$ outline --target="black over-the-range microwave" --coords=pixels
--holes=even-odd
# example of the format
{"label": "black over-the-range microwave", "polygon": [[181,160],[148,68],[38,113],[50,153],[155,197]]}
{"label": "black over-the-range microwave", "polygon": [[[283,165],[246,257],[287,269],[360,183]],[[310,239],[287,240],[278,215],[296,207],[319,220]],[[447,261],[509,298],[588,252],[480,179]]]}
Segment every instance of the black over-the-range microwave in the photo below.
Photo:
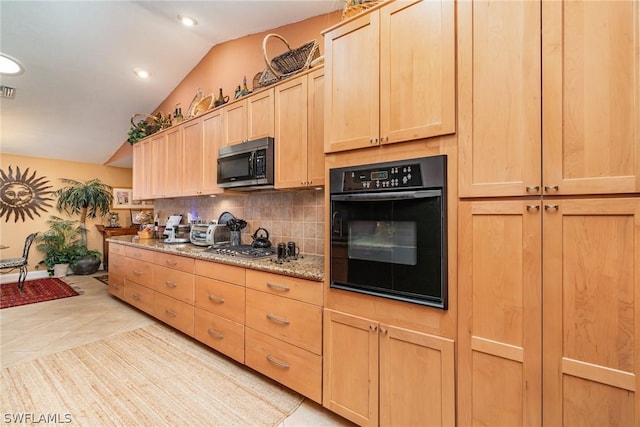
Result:
{"label": "black over-the-range microwave", "polygon": [[220,148],[218,153],[217,168],[217,184],[223,188],[247,189],[272,188],[274,183],[274,138],[270,137],[262,138]]}

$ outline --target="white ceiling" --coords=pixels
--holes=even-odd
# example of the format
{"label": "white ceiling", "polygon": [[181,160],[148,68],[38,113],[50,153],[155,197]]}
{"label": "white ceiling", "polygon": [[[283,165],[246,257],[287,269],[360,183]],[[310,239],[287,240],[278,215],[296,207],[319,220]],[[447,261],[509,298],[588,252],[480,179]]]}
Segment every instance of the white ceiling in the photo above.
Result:
{"label": "white ceiling", "polygon": [[[337,10],[344,6],[344,0],[251,1],[245,0],[166,1],[46,1],[0,0],[0,52],[17,59],[24,65],[26,71],[20,76],[0,76],[0,84],[15,88],[15,99],[0,99],[0,153],[104,164],[126,140],[132,114],[141,111],[153,111],[197,64],[208,51],[216,44]],[[177,14],[191,15],[199,21],[196,27],[186,28],[177,21]],[[152,70],[152,78],[142,81],[132,71],[135,66]],[[113,166],[131,167],[131,159],[124,159]]]}

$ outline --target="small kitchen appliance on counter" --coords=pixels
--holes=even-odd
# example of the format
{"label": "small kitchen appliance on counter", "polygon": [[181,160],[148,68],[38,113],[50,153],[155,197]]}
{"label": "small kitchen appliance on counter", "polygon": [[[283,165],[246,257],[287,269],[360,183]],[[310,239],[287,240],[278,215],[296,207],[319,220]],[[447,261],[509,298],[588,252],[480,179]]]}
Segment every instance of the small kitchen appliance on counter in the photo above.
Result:
{"label": "small kitchen appliance on counter", "polygon": [[213,221],[208,224],[193,224],[191,228],[190,237],[191,243],[198,246],[204,246],[221,247],[229,244],[230,238],[230,229],[224,224],[220,224],[216,221]]}

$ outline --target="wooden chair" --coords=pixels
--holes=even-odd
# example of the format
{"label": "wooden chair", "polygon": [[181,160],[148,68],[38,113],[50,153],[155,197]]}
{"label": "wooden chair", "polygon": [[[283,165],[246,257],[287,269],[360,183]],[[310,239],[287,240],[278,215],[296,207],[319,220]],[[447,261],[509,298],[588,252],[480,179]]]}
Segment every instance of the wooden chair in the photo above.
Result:
{"label": "wooden chair", "polygon": [[25,241],[22,257],[10,258],[0,260],[0,269],[6,269],[10,271],[14,269],[19,268],[20,270],[18,282],[18,287],[21,293],[23,289],[24,282],[26,278],[28,270],[28,257],[31,246],[35,238],[38,233],[33,233],[28,235]]}

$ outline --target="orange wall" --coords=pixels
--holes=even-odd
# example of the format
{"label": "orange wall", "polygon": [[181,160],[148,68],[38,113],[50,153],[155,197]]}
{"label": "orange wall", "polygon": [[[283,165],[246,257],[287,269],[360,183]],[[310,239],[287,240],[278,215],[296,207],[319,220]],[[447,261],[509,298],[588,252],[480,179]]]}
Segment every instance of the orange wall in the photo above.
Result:
{"label": "orange wall", "polygon": [[[177,104],[180,104],[183,114],[186,114],[193,99],[199,88],[203,90],[205,96],[211,94],[217,95],[219,88],[223,89],[224,94],[233,99],[235,90],[242,82],[243,77],[246,76],[249,89],[253,88],[253,79],[256,74],[263,71],[267,66],[264,59],[262,44],[266,34],[275,33],[283,37],[292,49],[296,48],[313,39],[318,40],[320,55],[324,54],[323,39],[320,32],[340,21],[341,17],[341,11],[335,11],[328,14],[316,16],[299,22],[215,45],[200,62],[158,107],[155,112],[160,111],[166,114],[173,112]],[[287,50],[286,46],[278,39],[273,37],[268,40],[267,47],[267,57],[271,59]]]}
{"label": "orange wall", "polygon": [[[49,183],[41,186],[43,191],[53,191],[64,186],[59,178],[68,178],[83,182],[96,178],[100,179],[103,183],[119,188],[132,188],[132,176],[131,169],[98,165],[93,163],[85,163],[3,154],[0,157],[0,167],[5,174],[9,174],[8,168],[11,166],[14,178],[17,173],[16,167],[20,167],[20,173],[24,174],[29,168],[28,177],[35,173],[35,178],[41,178]],[[34,215],[32,219],[25,215],[25,220],[20,219],[16,222],[13,214],[7,221],[5,213],[0,219],[0,243],[10,247],[0,251],[1,258],[8,258],[21,256],[25,237],[32,232],[43,232],[47,230],[46,222],[50,216],[57,216],[70,219],[79,219],[79,216],[71,217],[58,211],[55,206],[57,199],[53,196],[47,196],[54,199],[48,202],[52,207],[45,207],[46,211],[36,210],[40,216]],[[87,219],[88,237],[88,248],[102,251],[102,237],[96,229],[94,224],[106,224],[107,218]],[[29,255],[30,262],[29,271],[35,270],[35,264],[43,258],[43,254],[37,251],[35,242]],[[126,220],[130,215],[128,210],[120,210],[120,225],[128,225]],[[40,271],[46,271],[46,267],[40,267]],[[52,188],[45,189],[46,185]]]}

